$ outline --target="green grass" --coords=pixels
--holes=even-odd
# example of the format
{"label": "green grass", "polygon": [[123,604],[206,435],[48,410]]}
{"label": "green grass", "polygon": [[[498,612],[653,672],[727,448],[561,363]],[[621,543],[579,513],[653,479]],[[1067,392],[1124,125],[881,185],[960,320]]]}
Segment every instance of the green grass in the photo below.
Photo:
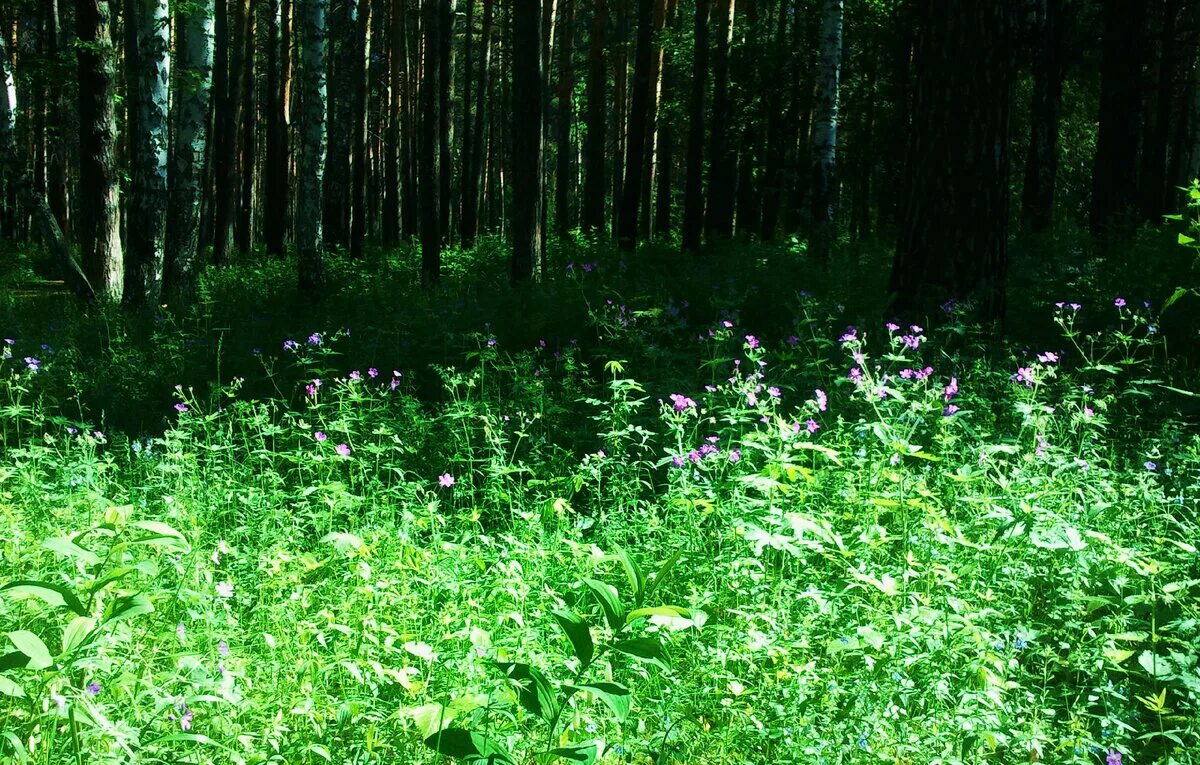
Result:
{"label": "green grass", "polygon": [[484,278],[468,280],[468,256],[451,253],[446,286],[428,296],[409,290],[406,260],[332,265],[338,291],[304,314],[291,293],[290,263],[251,261],[208,275],[196,310],[135,316],[63,306],[63,296],[27,293],[0,304],[0,333],[15,339],[0,367],[0,585],[0,726],[0,760],[16,763],[440,763],[449,755],[518,762],[741,763],[1200,763],[1200,520],[1200,439],[1179,380],[1186,379],[1175,316],[1155,317],[1127,283],[1127,306],[1116,308],[1106,264],[1049,280],[1032,263],[1015,277],[1027,285],[1012,342],[1000,346],[951,314],[921,330],[884,328],[878,252],[804,291],[803,267],[785,250],[763,248],[681,269],[667,252],[646,252],[635,268],[595,247],[554,252],[558,277],[536,291],[500,288],[503,254],[493,242],[474,255]]}

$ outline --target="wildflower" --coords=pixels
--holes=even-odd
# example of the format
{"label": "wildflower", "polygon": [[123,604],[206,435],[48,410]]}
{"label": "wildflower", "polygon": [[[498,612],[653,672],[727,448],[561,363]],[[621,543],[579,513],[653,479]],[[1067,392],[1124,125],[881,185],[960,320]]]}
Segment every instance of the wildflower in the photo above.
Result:
{"label": "wildflower", "polygon": [[234,588],[231,582],[220,582],[215,585],[216,594],[222,598],[231,598],[234,593]]}
{"label": "wildflower", "polygon": [[1010,379],[1015,382],[1023,382],[1027,387],[1032,388],[1034,383],[1033,371],[1027,367],[1020,367],[1014,375]]}
{"label": "wildflower", "polygon": [[920,337],[906,334],[901,339],[905,346],[913,350],[919,349],[921,342]]}
{"label": "wildflower", "polygon": [[174,405],[175,410],[180,413],[184,413],[190,410],[184,402],[179,402]]}
{"label": "wildflower", "polygon": [[943,412],[943,416],[948,417],[954,415],[959,409],[958,405],[949,404],[944,407]]}
{"label": "wildflower", "polygon": [[760,347],[760,343],[758,339],[753,335],[746,335],[745,338],[747,346],[751,349],[756,349]]}
{"label": "wildflower", "polygon": [[796,335],[792,335],[787,338],[787,344],[790,346],[794,346],[798,344],[800,340]]}
{"label": "wildflower", "polygon": [[584,263],[582,267],[585,272],[589,273],[593,271],[597,267],[598,263],[594,262],[590,263]]}
{"label": "wildflower", "polygon": [[38,372],[40,368],[40,362],[36,357],[28,356],[23,358],[27,367],[30,372]]}
{"label": "wildflower", "polygon": [[680,455],[674,455],[672,458],[672,463],[674,467],[678,468],[682,468],[685,464],[685,458]]}
{"label": "wildflower", "polygon": [[1028,648],[1028,643],[1022,638],[1018,636],[1015,640],[1013,645],[1014,649],[1019,651]]}
{"label": "wildflower", "polygon": [[1053,352],[1048,351],[1037,355],[1037,360],[1044,364],[1049,364],[1059,362],[1059,356]]}
{"label": "wildflower", "polygon": [[731,463],[738,463],[741,459],[741,454],[739,449],[734,449],[729,452],[728,457],[728,461]]}
{"label": "wildflower", "polygon": [[566,264],[565,269],[566,271],[570,271],[574,270],[574,263],[575,262],[571,261]]}
{"label": "wildflower", "polygon": [[1109,749],[1106,759],[1106,765],[1122,765],[1123,761],[1123,756],[1119,751]]}
{"label": "wildflower", "polygon": [[933,369],[930,365],[920,370],[915,370],[914,375],[915,379],[919,380],[923,380],[927,378],[933,374]]}
{"label": "wildflower", "polygon": [[1095,412],[1090,406],[1085,405],[1083,408],[1083,413],[1086,418],[1090,418],[1094,416]]}
{"label": "wildflower", "polygon": [[779,388],[774,386],[770,386],[767,390],[768,394],[773,398],[777,398],[781,397],[781,392]]}
{"label": "wildflower", "polygon": [[893,322],[887,322],[885,326],[887,330],[891,333],[893,333],[899,330],[899,326]]}
{"label": "wildflower", "polygon": [[828,401],[826,393],[821,389],[816,389],[814,392],[817,409],[822,412],[827,411]]}
{"label": "wildflower", "polygon": [[945,401],[949,401],[952,399],[958,394],[959,390],[958,382],[956,377],[952,377],[949,384],[945,387],[943,396]]}
{"label": "wildflower", "polygon": [[861,381],[863,377],[862,372],[860,368],[856,366],[851,369],[847,378],[857,383]]}
{"label": "wildflower", "polygon": [[455,478],[450,473],[446,472],[439,476],[438,481],[440,486],[444,488],[451,488],[455,483]]}
{"label": "wildflower", "polygon": [[748,406],[753,407],[757,405],[757,396],[755,391],[749,391],[747,394],[747,402]]}
{"label": "wildflower", "polygon": [[856,328],[852,327],[847,327],[847,331],[839,337],[839,343],[846,344],[858,340]]}
{"label": "wildflower", "polygon": [[307,344],[314,346],[320,346],[322,343],[322,336],[318,333],[315,332],[307,338]]}
{"label": "wildflower", "polygon": [[1144,464],[1144,468],[1148,471],[1152,472],[1157,470],[1157,464],[1152,461],[1146,461]]}
{"label": "wildflower", "polygon": [[89,695],[94,697],[99,695],[101,691],[101,686],[97,681],[93,681],[87,685],[85,690]]}
{"label": "wildflower", "polygon": [[373,379],[378,377],[379,371],[374,367],[370,367],[367,372],[369,378]]}
{"label": "wildflower", "polygon": [[351,448],[347,444],[343,443],[339,443],[335,448],[336,453],[342,457],[346,457],[350,456],[351,452]]}
{"label": "wildflower", "polygon": [[1072,310],[1077,311],[1081,310],[1082,306],[1078,303],[1070,303],[1068,307],[1070,307]]}
{"label": "wildflower", "polygon": [[603,449],[599,449],[595,454],[596,457],[600,459],[604,459],[606,457],[606,453]]}
{"label": "wildflower", "polygon": [[688,460],[695,464],[700,462],[703,455],[697,450],[691,450],[687,456]]}
{"label": "wildflower", "polygon": [[327,434],[323,431],[316,431],[314,434],[314,439],[318,442],[325,442],[327,439]]}
{"label": "wildflower", "polygon": [[218,645],[218,649],[219,653],[222,657],[227,657],[229,653],[229,648],[227,643],[225,640],[221,640]]}
{"label": "wildflower", "polygon": [[1127,304],[1126,300],[1122,297],[1117,297],[1114,301],[1114,305],[1118,308],[1124,308]]}
{"label": "wildflower", "polygon": [[181,706],[180,729],[186,732],[192,729],[193,713],[191,710]]}
{"label": "wildflower", "polygon": [[351,381],[357,381],[361,380],[361,375],[358,370],[354,370],[350,372],[348,376]]}
{"label": "wildflower", "polygon": [[696,407],[695,401],[686,396],[679,394],[671,394],[669,397],[673,404],[674,411],[681,413],[688,409]]}
{"label": "wildflower", "polygon": [[1036,456],[1044,456],[1045,452],[1048,447],[1048,443],[1041,433],[1035,434],[1037,445],[1035,449]]}
{"label": "wildflower", "polygon": [[818,429],[819,431],[820,425],[816,421],[810,418],[806,422],[806,428],[809,434],[815,434]]}
{"label": "wildflower", "polygon": [[182,642],[186,640],[186,628],[183,622],[180,622],[177,626],[176,630],[177,638]]}
{"label": "wildflower", "polygon": [[732,328],[733,326],[732,322],[728,320],[724,320],[721,325],[725,328]]}
{"label": "wildflower", "polygon": [[292,339],[284,340],[283,347],[285,351],[295,351],[299,349],[299,343]]}

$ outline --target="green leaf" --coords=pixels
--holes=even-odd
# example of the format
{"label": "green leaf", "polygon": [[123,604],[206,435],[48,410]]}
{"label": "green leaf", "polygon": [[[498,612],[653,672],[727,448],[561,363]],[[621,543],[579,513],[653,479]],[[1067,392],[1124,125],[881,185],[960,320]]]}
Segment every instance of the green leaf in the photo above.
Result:
{"label": "green leaf", "polygon": [[646,597],[652,596],[657,589],[668,579],[674,568],[680,559],[682,554],[682,549],[676,549],[661,565],[646,590]]}
{"label": "green leaf", "polygon": [[673,606],[656,606],[636,609],[628,615],[627,620],[631,622],[639,618],[654,616],[661,616],[675,618],[682,617],[686,618],[690,612],[684,608]]}
{"label": "green leaf", "polygon": [[138,594],[129,596],[122,596],[112,602],[106,612],[103,622],[108,623],[128,619],[155,611],[151,601],[144,595]]}
{"label": "green leaf", "polygon": [[8,637],[19,651],[30,659],[25,668],[36,670],[44,669],[53,665],[53,660],[48,648],[40,638],[32,632],[24,630],[8,632]]}
{"label": "green leaf", "polygon": [[669,669],[669,660],[662,646],[657,640],[650,638],[638,638],[619,642],[613,645],[613,649],[619,652],[648,663],[654,664],[664,669]]}
{"label": "green leaf", "polygon": [[4,654],[0,654],[0,673],[7,670],[24,668],[27,666],[29,659],[23,652],[15,650]]}
{"label": "green leaf", "polygon": [[0,674],[0,695],[5,695],[18,698],[24,698],[26,695],[21,686],[4,676]]}
{"label": "green leaf", "polygon": [[52,537],[42,541],[42,546],[49,550],[59,553],[68,558],[80,561],[86,565],[97,565],[101,559],[94,553],[78,545],[70,537]]}
{"label": "green leaf", "polygon": [[1194,238],[1180,232],[1178,235],[1178,244],[1186,246],[1196,241]]}
{"label": "green leaf", "polygon": [[640,603],[645,584],[645,580],[644,575],[640,568],[628,553],[623,549],[618,547],[615,557],[621,562],[631,586],[632,595],[636,603]]}
{"label": "green leaf", "polygon": [[551,612],[572,644],[574,654],[584,668],[590,665],[594,654],[594,645],[589,626],[585,620],[572,612],[556,609]]}
{"label": "green leaf", "polygon": [[573,692],[585,692],[597,698],[611,710],[618,721],[623,722],[627,717],[630,707],[630,690],[621,684],[600,682],[588,684],[566,686],[567,689]]}
{"label": "green leaf", "polygon": [[20,580],[0,587],[0,592],[6,592],[19,595],[30,595],[39,598],[48,604],[55,607],[66,607],[82,616],[87,616],[88,612],[73,591],[64,586],[43,581],[27,580]]}
{"label": "green leaf", "polygon": [[496,662],[496,666],[512,681],[518,686],[520,704],[534,714],[548,721],[553,720],[557,709],[554,688],[550,682],[540,670],[526,663]]}
{"label": "green leaf", "polygon": [[167,524],[158,521],[148,520],[134,522],[130,525],[152,533],[130,541],[130,545],[150,545],[185,554],[191,550],[190,546],[183,534]]}
{"label": "green leaf", "polygon": [[62,641],[62,650],[64,654],[71,652],[86,641],[95,625],[95,621],[92,617],[76,616],[63,632]]}
{"label": "green leaf", "polygon": [[1190,290],[1182,287],[1177,287],[1173,293],[1165,302],[1162,309],[1164,312],[1182,297],[1190,293]]}
{"label": "green leaf", "polygon": [[448,726],[453,721],[455,714],[454,709],[449,709],[438,703],[432,703],[405,710],[407,715],[411,717],[424,738],[430,738]]}
{"label": "green leaf", "polygon": [[459,728],[448,728],[425,739],[425,744],[439,754],[464,760],[471,763],[488,762],[492,763],[496,762],[513,763],[512,757],[506,752],[501,744],[488,736]]}
{"label": "green leaf", "polygon": [[625,614],[624,609],[620,602],[616,589],[610,585],[601,581],[585,577],[582,581],[591,589],[601,607],[610,626],[614,631],[618,631],[625,626]]}
{"label": "green leaf", "polygon": [[550,754],[569,761],[587,764],[593,762],[597,755],[597,748],[595,743],[583,745],[557,748],[551,750]]}

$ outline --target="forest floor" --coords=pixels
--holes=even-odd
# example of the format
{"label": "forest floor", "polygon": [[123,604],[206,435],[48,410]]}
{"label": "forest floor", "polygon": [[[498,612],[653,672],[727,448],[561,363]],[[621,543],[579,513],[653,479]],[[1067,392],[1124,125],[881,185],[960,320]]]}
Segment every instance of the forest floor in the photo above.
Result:
{"label": "forest floor", "polygon": [[440,761],[662,763],[1200,763],[1200,431],[1195,402],[1196,306],[1157,310],[1187,272],[1186,256],[1149,234],[1119,257],[1092,259],[1069,238],[1014,246],[1010,318],[1003,341],[965,323],[957,305],[920,326],[885,316],[886,248],[862,246],[821,276],[786,246],[754,247],[691,262],[651,248],[633,258],[583,244],[551,250],[548,283],[518,290],[503,286],[506,252],[495,242],[447,256],[442,287],[416,291],[410,257],[376,252],[367,263],[331,262],[330,293],[314,308],[294,298],[294,263],[252,259],[207,274],[194,308],[133,314],[79,307],[42,279],[37,255],[4,253],[0,280],[0,633],[0,760],[17,763],[432,763]]}

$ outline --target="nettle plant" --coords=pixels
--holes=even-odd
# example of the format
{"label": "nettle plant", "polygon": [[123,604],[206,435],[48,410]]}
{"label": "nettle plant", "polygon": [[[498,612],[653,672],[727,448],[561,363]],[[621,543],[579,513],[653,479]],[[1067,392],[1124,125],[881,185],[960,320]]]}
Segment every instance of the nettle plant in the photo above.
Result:
{"label": "nettle plant", "polygon": [[[626,723],[632,703],[629,685],[611,679],[620,666],[611,659],[615,654],[668,671],[669,658],[663,642],[645,628],[651,622],[677,629],[703,626],[706,617],[702,612],[671,605],[649,605],[680,559],[679,551],[667,558],[649,578],[629,554],[622,550],[607,558],[619,561],[629,584],[624,596],[615,586],[594,578],[582,577],[581,584],[594,600],[603,622],[568,607],[552,609],[552,616],[570,646],[571,654],[552,668],[542,669],[530,662],[494,660],[491,664],[505,682],[497,694],[462,694],[447,704],[433,703],[407,710],[427,746],[440,754],[469,763],[516,763],[522,761],[513,749],[525,749],[525,761],[540,763],[567,762],[590,763],[609,749],[619,756],[625,752],[619,744],[608,747],[602,739],[577,740],[574,721],[581,713],[580,697],[598,701],[618,724]],[[584,729],[589,733],[599,730],[594,722]]]}

